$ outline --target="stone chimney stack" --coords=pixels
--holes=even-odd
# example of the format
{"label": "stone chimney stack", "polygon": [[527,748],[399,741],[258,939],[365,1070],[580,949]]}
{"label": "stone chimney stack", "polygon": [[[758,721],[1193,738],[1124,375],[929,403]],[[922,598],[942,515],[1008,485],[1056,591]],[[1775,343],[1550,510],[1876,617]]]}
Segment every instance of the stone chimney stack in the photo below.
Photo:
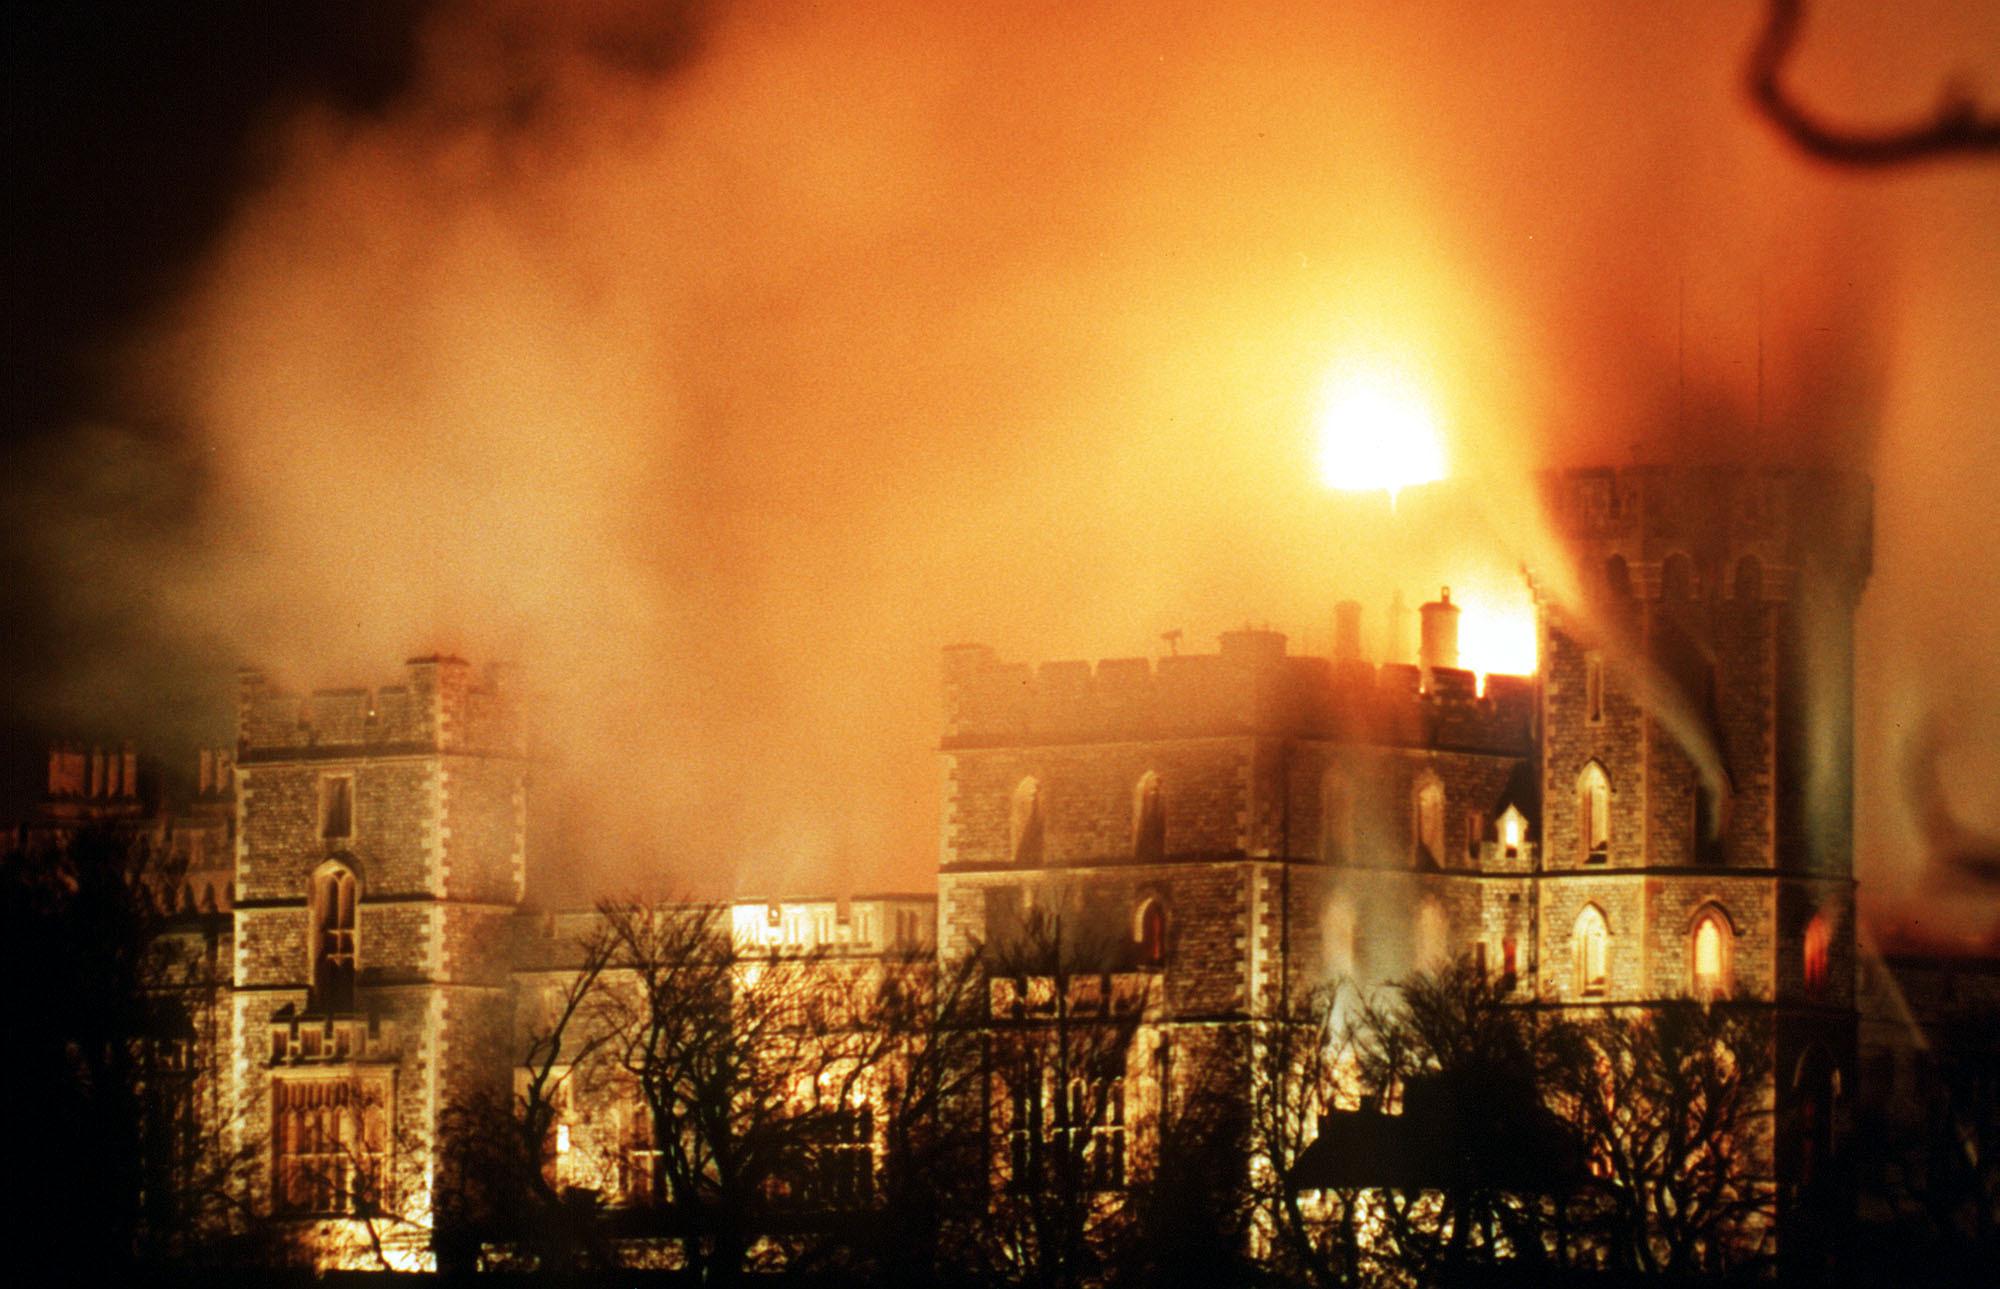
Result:
{"label": "stone chimney stack", "polygon": [[1450,587],[1443,587],[1438,600],[1426,603],[1420,608],[1420,645],[1419,662],[1427,689],[1431,672],[1440,669],[1456,669],[1459,664],[1459,629],[1460,609],[1450,601]]}
{"label": "stone chimney stack", "polygon": [[1361,640],[1362,607],[1359,602],[1352,600],[1342,600],[1336,604],[1334,611],[1334,661],[1342,663],[1360,662],[1363,656]]}

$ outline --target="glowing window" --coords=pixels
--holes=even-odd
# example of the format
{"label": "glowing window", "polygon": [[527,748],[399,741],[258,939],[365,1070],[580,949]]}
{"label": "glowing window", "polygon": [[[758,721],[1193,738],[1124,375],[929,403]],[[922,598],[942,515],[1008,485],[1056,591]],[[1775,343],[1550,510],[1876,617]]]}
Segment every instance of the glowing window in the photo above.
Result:
{"label": "glowing window", "polygon": [[1444,792],[1441,784],[1434,779],[1429,779],[1417,789],[1414,802],[1415,818],[1416,860],[1419,866],[1439,867],[1444,851]]}
{"label": "glowing window", "polygon": [[309,887],[309,961],[311,965],[311,1006],[326,1013],[353,1009],[356,968],[358,884],[354,872],[343,864],[331,861],[316,872]]}
{"label": "glowing window", "polygon": [[1578,819],[1586,862],[1604,862],[1608,856],[1611,835],[1610,806],[1610,785],[1602,766],[1594,761],[1585,766],[1578,779]]}
{"label": "glowing window", "polygon": [[1691,972],[1692,992],[1699,998],[1715,998],[1728,994],[1727,970],[1730,933],[1720,912],[1709,910],[1698,919],[1693,933],[1691,949]]}
{"label": "glowing window", "polygon": [[1352,852],[1352,791],[1346,775],[1339,766],[1326,770],[1321,787],[1321,855],[1327,863],[1341,863],[1350,860]]}
{"label": "glowing window", "polygon": [[1508,858],[1517,857],[1525,839],[1525,818],[1516,807],[1510,805],[1501,818],[1499,831],[1501,843]]}
{"label": "glowing window", "polygon": [[1147,771],[1139,780],[1134,792],[1133,807],[1133,852],[1135,859],[1142,861],[1158,861],[1164,854],[1164,816],[1159,777],[1155,772]]}
{"label": "glowing window", "polygon": [[1010,852],[1016,864],[1035,865],[1042,862],[1044,824],[1039,784],[1033,777],[1021,779],[1012,796],[1010,819]]}
{"label": "glowing window", "polygon": [[1135,928],[1139,960],[1143,965],[1156,967],[1164,964],[1166,952],[1167,918],[1161,900],[1149,899],[1141,906]]}
{"label": "glowing window", "polygon": [[374,1206],[383,1157],[389,1107],[387,1083],[379,1079],[281,1078],[275,1081],[271,1098],[274,1161],[273,1202],[278,1212],[331,1214],[366,1211]]}
{"label": "glowing window", "polygon": [[1830,930],[1826,913],[1814,913],[1804,932],[1804,984],[1808,995],[1816,999],[1824,996],[1828,978],[1828,962],[1830,939]]}
{"label": "glowing window", "polygon": [[1602,913],[1595,905],[1585,907],[1578,917],[1573,935],[1578,993],[1588,997],[1602,996],[1606,992],[1608,973],[1608,928]]}

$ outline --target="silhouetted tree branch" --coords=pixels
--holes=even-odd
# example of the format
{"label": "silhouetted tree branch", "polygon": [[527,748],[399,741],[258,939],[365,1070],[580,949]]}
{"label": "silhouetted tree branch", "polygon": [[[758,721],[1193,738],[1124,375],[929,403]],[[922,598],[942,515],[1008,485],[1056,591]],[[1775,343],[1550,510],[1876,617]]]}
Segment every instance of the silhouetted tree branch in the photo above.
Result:
{"label": "silhouetted tree branch", "polygon": [[2000,155],[2000,117],[1982,114],[1981,107],[1948,82],[1937,108],[1931,118],[1884,130],[1838,126],[1800,102],[1786,83],[1787,68],[1803,29],[1805,0],[1769,0],[1765,24],[1752,49],[1746,76],[1747,87],[1758,110],[1804,152],[1825,162],[1854,167],[1885,167],[1953,157]]}

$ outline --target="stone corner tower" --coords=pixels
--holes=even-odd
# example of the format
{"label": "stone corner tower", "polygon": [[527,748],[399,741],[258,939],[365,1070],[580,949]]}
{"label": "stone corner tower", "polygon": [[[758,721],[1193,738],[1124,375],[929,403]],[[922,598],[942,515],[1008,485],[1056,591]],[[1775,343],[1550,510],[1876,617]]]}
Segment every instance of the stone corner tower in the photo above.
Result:
{"label": "stone corner tower", "polygon": [[526,758],[523,726],[501,672],[480,673],[457,657],[411,659],[397,685],[291,694],[246,671],[239,696],[233,1082],[244,1149],[262,1157],[254,1202],[262,1209],[323,1227],[314,1238],[324,1257],[337,1258],[352,1215],[367,1205],[404,1220],[387,1224],[400,1263],[424,1265],[423,1236],[436,1188],[438,1126],[446,1109],[508,1068],[495,1054],[508,1028],[507,922],[523,898]]}

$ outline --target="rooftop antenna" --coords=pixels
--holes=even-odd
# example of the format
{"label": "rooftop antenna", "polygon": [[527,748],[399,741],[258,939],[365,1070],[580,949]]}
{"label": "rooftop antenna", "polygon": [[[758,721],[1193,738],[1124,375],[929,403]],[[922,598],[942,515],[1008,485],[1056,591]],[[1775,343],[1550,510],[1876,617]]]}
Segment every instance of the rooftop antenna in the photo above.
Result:
{"label": "rooftop antenna", "polygon": [[1169,644],[1171,656],[1178,656],[1178,647],[1183,635],[1182,629],[1174,628],[1161,634],[1161,638]]}

